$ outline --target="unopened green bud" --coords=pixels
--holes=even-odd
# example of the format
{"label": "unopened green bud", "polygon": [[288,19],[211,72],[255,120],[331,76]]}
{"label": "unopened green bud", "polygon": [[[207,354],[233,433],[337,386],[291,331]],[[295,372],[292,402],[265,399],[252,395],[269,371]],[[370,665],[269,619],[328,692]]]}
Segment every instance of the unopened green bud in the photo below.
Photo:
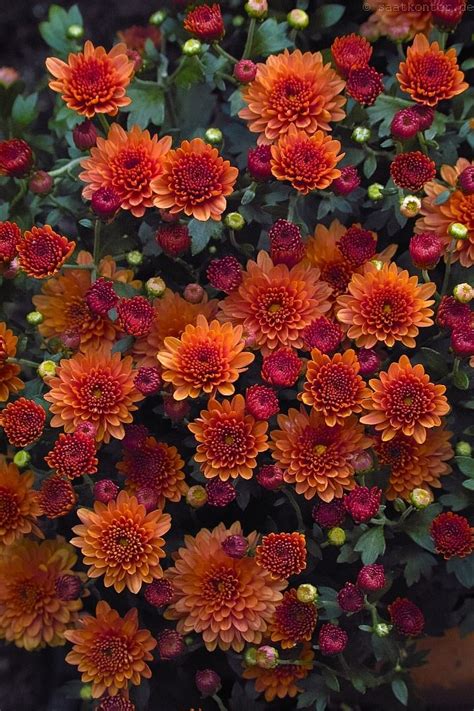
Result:
{"label": "unopened green bud", "polygon": [[468,228],[464,225],[460,223],[455,222],[450,225],[448,229],[448,232],[450,236],[457,240],[465,240],[468,236]]}
{"label": "unopened green bud", "polygon": [[384,196],[383,193],[384,186],[378,183],[373,183],[368,188],[368,196],[370,200],[374,201],[378,201],[382,200]]}
{"label": "unopened green bud", "polygon": [[400,498],[396,498],[394,501],[394,506],[395,510],[399,513],[403,513],[406,509],[406,505],[404,501]]}
{"label": "unopened green bud", "polygon": [[288,13],[287,17],[287,21],[290,26],[291,27],[297,30],[302,30],[308,27],[309,23],[309,17],[307,13],[303,10],[296,8]]}
{"label": "unopened green bud", "polygon": [[187,493],[186,497],[186,501],[188,505],[195,509],[200,508],[206,504],[207,500],[207,494],[206,490],[203,486],[199,485],[195,485],[190,487]]}
{"label": "unopened green bud", "polygon": [[328,541],[331,545],[339,547],[345,544],[346,538],[346,534],[343,528],[338,527],[334,527],[329,530],[327,535]]}
{"label": "unopened green bud", "polygon": [[89,684],[84,684],[81,686],[80,693],[80,698],[85,701],[89,701],[92,700],[92,686]]}
{"label": "unopened green bud", "polygon": [[31,460],[31,455],[25,450],[20,450],[14,455],[13,462],[17,467],[22,468],[27,467]]}
{"label": "unopened green bud", "polygon": [[141,252],[137,250],[129,251],[126,255],[126,260],[129,265],[133,267],[139,266],[142,264],[143,260],[143,256]]}
{"label": "unopened green bud", "polygon": [[78,40],[82,38],[84,35],[84,27],[78,24],[71,24],[67,29],[66,34],[69,39],[74,39]]}
{"label": "unopened green bud", "polygon": [[368,127],[359,126],[354,128],[351,137],[354,142],[361,144],[366,143],[370,139],[371,135],[371,131]]}
{"label": "unopened green bud", "polygon": [[378,623],[374,626],[373,630],[377,637],[385,637],[389,635],[391,631],[392,627],[393,626],[386,623]]}
{"label": "unopened green bud", "polygon": [[185,645],[189,647],[190,646],[193,644],[194,644],[194,638],[190,635],[188,635],[184,637],[184,641]]}
{"label": "unopened green bud", "polygon": [[32,312],[27,313],[26,320],[29,325],[33,325],[36,326],[41,324],[44,320],[43,314],[41,312],[37,311],[32,311]]}
{"label": "unopened green bud", "polygon": [[304,603],[313,603],[317,601],[318,597],[318,591],[316,587],[308,583],[299,585],[296,591],[297,600]]}
{"label": "unopened green bud", "polygon": [[37,370],[38,375],[42,378],[45,379],[49,378],[55,375],[57,366],[55,362],[51,360],[44,360],[39,366]]}
{"label": "unopened green bud", "polygon": [[241,15],[235,15],[232,19],[232,25],[237,28],[242,27],[245,22],[245,18]]}
{"label": "unopened green bud", "polygon": [[249,0],[245,5],[245,9],[249,17],[259,19],[264,19],[268,12],[268,4],[267,0]]}
{"label": "unopened green bud", "polygon": [[202,53],[202,46],[201,42],[197,39],[188,39],[184,44],[182,48],[182,53],[186,56],[196,56]]}
{"label": "unopened green bud", "polygon": [[164,280],[160,277],[150,277],[145,284],[145,288],[147,295],[153,298],[160,298],[164,293],[166,289],[166,284]]}
{"label": "unopened green bud", "polygon": [[217,128],[208,128],[205,133],[205,141],[212,145],[217,145],[221,144],[223,139],[223,135],[221,130]]}
{"label": "unopened green bud", "polygon": [[410,501],[413,506],[418,510],[422,510],[429,506],[434,500],[433,494],[429,490],[421,488],[415,488],[410,494]]}
{"label": "unopened green bud", "polygon": [[163,10],[158,10],[150,16],[149,20],[149,24],[157,26],[159,26],[163,23],[167,16],[165,11]]}
{"label": "unopened green bud", "polygon": [[245,651],[244,656],[244,661],[245,665],[250,667],[252,666],[256,666],[257,662],[257,649],[254,647],[250,647]]}
{"label": "unopened green bud", "polygon": [[224,220],[224,224],[230,229],[235,230],[233,231],[238,231],[242,230],[245,225],[245,220],[241,214],[237,212],[232,212],[227,214]]}
{"label": "unopened green bud", "polygon": [[209,253],[213,255],[214,254],[216,254],[217,250],[216,246],[214,245],[210,245],[208,249]]}
{"label": "unopened green bud", "polygon": [[374,260],[370,260],[371,264],[379,271],[380,271],[383,269],[384,263],[380,260],[372,259]]}
{"label": "unopened green bud", "polygon": [[471,444],[465,441],[459,441],[456,445],[455,447],[456,455],[460,456],[471,457],[472,455],[472,449]]}
{"label": "unopened green bud", "polygon": [[469,283],[462,283],[455,286],[453,290],[453,295],[456,300],[461,303],[469,303],[474,297],[474,290]]}

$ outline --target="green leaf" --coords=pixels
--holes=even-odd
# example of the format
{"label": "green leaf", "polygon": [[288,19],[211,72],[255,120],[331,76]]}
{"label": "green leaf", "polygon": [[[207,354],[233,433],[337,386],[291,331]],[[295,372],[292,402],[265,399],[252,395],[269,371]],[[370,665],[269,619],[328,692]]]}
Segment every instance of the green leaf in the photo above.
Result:
{"label": "green leaf", "polygon": [[278,23],[274,18],[270,18],[261,23],[255,33],[254,39],[251,51],[251,56],[268,56],[279,52],[286,48],[293,46],[287,35],[288,24],[285,22]]}
{"label": "green leaf", "polygon": [[336,675],[332,670],[328,669],[323,669],[322,671],[323,677],[328,688],[336,692],[340,691],[340,686],[339,681]]}
{"label": "green leaf", "polygon": [[459,583],[470,590],[474,587],[474,555],[469,555],[471,556],[462,559],[460,558],[454,558],[447,561],[446,569],[448,573],[454,573]]}
{"label": "green leaf", "polygon": [[317,8],[315,15],[316,25],[317,29],[323,29],[328,28],[336,24],[342,17],[345,11],[345,6],[337,4],[327,4]]}
{"label": "green leaf", "polygon": [[33,122],[36,118],[38,114],[37,102],[39,94],[35,93],[27,97],[23,97],[22,95],[17,96],[13,104],[11,116],[16,128],[22,130]]}
{"label": "green leaf", "polygon": [[63,57],[70,52],[77,51],[78,48],[74,40],[67,37],[68,28],[73,24],[82,26],[83,22],[81,14],[77,5],[72,6],[68,11],[57,5],[52,5],[49,10],[48,16],[48,20],[40,23],[39,28],[40,33],[45,42],[61,56]]}
{"label": "green leaf", "polygon": [[377,163],[376,156],[371,152],[367,157],[364,163],[363,168],[363,173],[366,178],[370,178],[375,171],[377,167]]}
{"label": "green leaf", "polygon": [[456,456],[455,461],[461,472],[466,475],[470,477],[474,477],[474,459],[470,457],[464,456]]}
{"label": "green leaf", "polygon": [[159,127],[163,123],[164,117],[164,90],[157,83],[135,79],[128,90],[128,96],[132,99],[132,103],[123,110],[129,112],[127,125],[129,129],[136,123],[142,128],[146,128],[150,122]]}
{"label": "green leaf", "polygon": [[463,487],[469,490],[474,491],[474,479],[467,479],[469,480],[465,480],[462,484]]}
{"label": "green leaf", "polygon": [[201,82],[205,75],[205,69],[201,61],[198,57],[193,56],[191,57],[183,57],[178,71],[174,80],[177,86],[184,88],[187,88],[192,85]]}
{"label": "green leaf", "polygon": [[318,599],[318,608],[323,608],[323,610],[319,610],[319,615],[320,619],[330,619],[338,617],[343,613],[337,602],[337,593],[334,589],[322,586],[319,589],[320,595]]}
{"label": "green leaf", "polygon": [[192,239],[191,250],[192,255],[195,255],[203,251],[211,238],[220,234],[222,230],[222,223],[213,220],[201,221],[194,218],[187,224]]}
{"label": "green leaf", "polygon": [[119,340],[113,345],[112,350],[113,353],[120,352],[118,353],[123,353],[129,350],[133,344],[134,340],[133,336],[128,335],[123,338]]}
{"label": "green leaf", "polygon": [[445,190],[437,196],[434,200],[434,204],[439,205],[445,203],[449,198],[451,194],[450,190]]}
{"label": "green leaf", "polygon": [[393,694],[398,701],[406,707],[408,700],[408,689],[406,684],[403,680],[399,678],[395,678],[392,682],[391,686]]}
{"label": "green leaf", "polygon": [[457,389],[464,390],[468,390],[470,381],[469,382],[469,377],[465,371],[460,369],[453,373],[453,384]]}
{"label": "green leaf", "polygon": [[367,109],[367,111],[371,124],[381,123],[378,131],[380,136],[389,135],[391,122],[396,112],[401,109],[411,106],[410,102],[399,98],[381,94],[377,99],[373,105]]}
{"label": "green leaf", "polygon": [[421,550],[417,549],[407,560],[404,570],[404,575],[408,588],[419,581],[421,577],[430,577],[432,568],[436,565],[437,561],[432,555]]}
{"label": "green leaf", "polygon": [[360,552],[362,561],[365,565],[374,563],[385,551],[385,542],[383,528],[381,525],[368,530],[360,537],[353,550]]}
{"label": "green leaf", "polygon": [[432,521],[437,514],[441,511],[442,507],[437,504],[432,504],[422,511],[417,511],[407,518],[403,525],[403,531],[416,543],[430,552],[434,552],[434,546],[433,541],[429,533],[429,528]]}
{"label": "green leaf", "polygon": [[423,364],[425,365],[430,372],[430,374],[439,378],[444,377],[449,371],[445,358],[441,354],[434,350],[429,348],[423,347],[420,352]]}

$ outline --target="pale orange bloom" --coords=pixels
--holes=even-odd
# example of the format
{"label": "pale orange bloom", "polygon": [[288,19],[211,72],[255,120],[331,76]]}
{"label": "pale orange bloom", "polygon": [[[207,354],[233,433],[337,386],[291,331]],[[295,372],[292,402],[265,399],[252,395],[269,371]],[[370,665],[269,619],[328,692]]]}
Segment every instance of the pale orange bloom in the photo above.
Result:
{"label": "pale orange bloom", "polygon": [[0,543],[4,546],[9,546],[17,539],[24,535],[32,532],[43,538],[42,533],[36,524],[38,517],[42,514],[38,499],[38,494],[33,488],[35,478],[33,472],[27,471],[20,473],[16,465],[8,462],[4,457],[0,455]]}
{"label": "pale orange bloom", "polygon": [[15,356],[18,339],[4,322],[0,322],[0,402],[4,402],[8,400],[11,393],[16,393],[24,387],[23,381],[17,377],[21,371],[20,366],[14,363],[8,363],[7,359]]}
{"label": "pale orange bloom", "polygon": [[273,619],[270,626],[270,637],[273,642],[278,642],[283,649],[289,649],[294,647],[300,643],[310,641],[313,635],[318,618],[317,606],[314,602],[307,603],[298,601],[297,592],[294,587],[284,593],[282,602],[277,605]]}
{"label": "pale orange bloom", "polygon": [[371,38],[375,35],[386,35],[394,39],[404,39],[408,36],[412,36],[418,32],[428,33],[432,27],[429,3],[418,2],[417,0],[407,0],[397,3],[389,3],[385,0],[367,0],[365,9],[369,8],[374,11],[367,23],[360,28],[365,30],[365,34]]}
{"label": "pale orange bloom", "polygon": [[60,59],[51,57],[46,60],[46,67],[54,79],[49,82],[50,89],[60,93],[68,108],[88,118],[92,118],[99,113],[115,116],[120,109],[130,104],[132,100],[126,96],[126,90],[131,80],[134,69],[134,63],[127,57],[125,44],[116,44],[108,54],[103,47],[94,47],[92,42],[86,40],[83,52],[69,54],[67,63]]}
{"label": "pale orange bloom", "polygon": [[303,691],[303,688],[297,684],[309,675],[313,667],[314,654],[309,643],[305,643],[302,649],[298,654],[298,658],[303,663],[297,664],[282,664],[283,659],[280,656],[280,662],[277,667],[270,669],[266,669],[256,666],[252,666],[245,669],[242,675],[244,679],[255,679],[255,688],[257,692],[263,693],[266,701],[271,702],[276,699],[282,699],[288,697],[293,698]]}

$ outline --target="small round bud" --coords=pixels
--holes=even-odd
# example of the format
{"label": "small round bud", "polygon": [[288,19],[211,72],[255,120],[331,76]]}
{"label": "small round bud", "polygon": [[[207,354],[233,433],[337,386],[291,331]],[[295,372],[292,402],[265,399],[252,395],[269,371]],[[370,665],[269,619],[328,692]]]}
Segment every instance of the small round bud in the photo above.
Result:
{"label": "small round bud", "polygon": [[42,313],[38,311],[32,311],[27,314],[26,318],[27,324],[35,326],[39,325],[44,322],[44,317]]}
{"label": "small round bud", "polygon": [[202,43],[197,39],[192,38],[186,41],[182,47],[182,51],[183,55],[188,56],[198,56],[202,51]]}
{"label": "small round bud", "polygon": [[249,0],[245,5],[245,9],[249,17],[259,19],[264,19],[268,12],[268,4],[267,0]]}
{"label": "small round bud", "polygon": [[144,507],[147,513],[149,513],[157,509],[158,503],[158,495],[155,490],[149,487],[141,487],[136,491],[135,495],[138,502],[140,504]]}
{"label": "small round bud", "polygon": [[78,24],[72,24],[67,28],[66,35],[69,39],[74,39],[78,40],[82,38],[84,35],[84,27]]}
{"label": "small round bud", "polygon": [[412,195],[407,195],[401,200],[400,207],[400,213],[404,216],[408,218],[415,217],[419,212],[421,208],[421,201],[419,197]]}
{"label": "small round bud", "polygon": [[212,145],[218,145],[222,143],[223,137],[222,131],[218,128],[211,127],[206,130],[205,134],[205,138],[206,142]]}
{"label": "small round bud", "polygon": [[195,509],[199,509],[207,503],[207,494],[206,490],[203,486],[199,485],[195,485],[190,487],[186,495],[186,501],[188,505]]}
{"label": "small round bud", "polygon": [[271,669],[275,668],[278,664],[279,656],[278,650],[276,648],[269,645],[263,645],[257,649],[256,656],[256,665],[261,668],[266,669]]}
{"label": "small round bud", "polygon": [[221,689],[221,678],[214,670],[210,669],[196,671],[195,678],[196,686],[202,697],[212,697]]}
{"label": "small round bud", "polygon": [[93,493],[95,500],[100,502],[106,504],[115,499],[119,492],[119,488],[117,484],[110,479],[104,479],[95,483]]}
{"label": "small round bud", "polygon": [[455,449],[456,455],[461,456],[467,457],[471,457],[472,455],[472,449],[471,444],[465,441],[460,441],[456,444]]}
{"label": "small round bud", "polygon": [[249,546],[247,539],[243,536],[239,535],[231,535],[226,537],[222,543],[222,548],[227,555],[232,558],[236,559],[240,559],[246,556]]}
{"label": "small round bud", "polygon": [[315,603],[318,598],[318,589],[311,584],[307,583],[299,585],[296,591],[296,596],[298,600],[303,603]]}
{"label": "small round bud", "polygon": [[113,187],[104,186],[94,192],[91,198],[91,207],[93,211],[101,220],[108,221],[114,218],[114,217],[121,206],[121,198]]}
{"label": "small round bud", "polygon": [[232,212],[227,214],[224,220],[224,224],[230,229],[235,230],[233,231],[238,231],[242,230],[245,225],[245,221],[241,214],[237,212]]}
{"label": "small round bud", "polygon": [[351,458],[351,463],[354,469],[357,474],[365,474],[369,472],[373,469],[374,465],[374,459],[371,453],[367,450],[363,450],[355,453]]}
{"label": "small round bud", "polygon": [[232,19],[232,25],[237,28],[238,28],[242,27],[245,22],[245,18],[241,15],[234,15]]}
{"label": "small round bud", "polygon": [[80,692],[80,696],[81,700],[85,701],[89,701],[92,700],[92,686],[89,684],[83,684],[81,687]]}
{"label": "small round bud", "polygon": [[250,82],[254,80],[256,76],[257,70],[257,66],[252,60],[246,59],[242,59],[235,64],[233,72],[234,77],[241,83],[245,84]]}
{"label": "small round bud", "polygon": [[212,255],[217,253],[217,249],[216,246],[212,245],[210,245],[208,249],[209,253]]}
{"label": "small round bud", "polygon": [[272,464],[261,467],[257,474],[256,478],[259,484],[264,488],[271,491],[274,491],[278,489],[284,484],[283,471],[276,465],[270,465]]}
{"label": "small round bud", "polygon": [[413,506],[418,510],[422,510],[429,506],[433,502],[434,498],[432,492],[428,490],[420,488],[415,488],[410,494],[410,501]]}
{"label": "small round bud", "polygon": [[185,652],[186,648],[183,636],[180,633],[173,629],[163,629],[157,636],[157,651],[161,660],[172,660],[177,658]]}
{"label": "small round bud", "polygon": [[346,534],[343,528],[338,527],[334,527],[329,530],[327,535],[328,541],[331,545],[339,547],[345,543],[346,538]]}
{"label": "small round bud", "polygon": [[129,265],[133,267],[139,266],[142,264],[143,260],[143,256],[141,252],[137,250],[129,251],[126,255],[126,260]]}
{"label": "small round bud", "polygon": [[250,667],[252,666],[256,666],[257,662],[257,649],[253,647],[250,647],[245,651],[244,656],[244,661],[245,665]]}
{"label": "small round bud", "polygon": [[51,360],[44,360],[39,366],[37,370],[38,375],[42,378],[45,379],[49,378],[55,375],[57,366],[55,362]]}
{"label": "small round bud", "polygon": [[167,16],[165,11],[163,10],[158,10],[151,15],[148,21],[150,25],[159,26],[163,23]]}
{"label": "small round bud", "polygon": [[58,598],[63,601],[70,601],[78,599],[81,595],[82,589],[82,584],[80,578],[76,575],[65,574],[58,577],[55,582],[55,590]]}
{"label": "small round bud", "polygon": [[380,271],[383,269],[384,263],[380,260],[372,259],[374,260],[370,260],[371,264],[379,271]]}
{"label": "small round bud", "polygon": [[13,462],[19,469],[25,468],[29,464],[31,460],[31,456],[28,451],[24,450],[20,450],[14,455]]}
{"label": "small round bud", "polygon": [[160,298],[164,293],[166,289],[166,284],[161,277],[150,277],[145,284],[145,288],[147,295],[153,298]]}
{"label": "small round bud", "polygon": [[371,131],[368,127],[358,126],[354,128],[354,129],[351,135],[352,140],[357,143],[361,144],[366,143],[370,139],[371,135]]}
{"label": "small round bud", "polygon": [[452,223],[448,229],[448,234],[453,238],[457,240],[465,240],[468,236],[468,228],[464,225],[460,223]]}
{"label": "small round bud", "polygon": [[144,596],[147,602],[157,608],[162,607],[172,601],[174,592],[172,584],[168,580],[161,578],[163,579],[156,579],[145,588]]}
{"label": "small round bud", "polygon": [[185,300],[192,304],[200,304],[204,296],[205,292],[202,286],[196,283],[193,283],[186,285],[183,294]]}
{"label": "small round bud", "polygon": [[384,196],[383,193],[383,185],[378,183],[374,183],[369,186],[367,192],[369,199],[373,201],[378,201],[382,200]]}
{"label": "small round bud", "polygon": [[456,300],[461,303],[469,303],[474,297],[474,289],[467,283],[463,283],[455,286],[453,290],[453,295]]}
{"label": "small round bud", "polygon": [[389,635],[391,631],[392,627],[393,626],[386,623],[378,623],[374,626],[373,630],[374,634],[379,637],[385,637]]}
{"label": "small round bud", "polygon": [[88,150],[96,145],[98,134],[98,132],[92,121],[87,119],[74,127],[72,134],[74,143],[77,148],[82,151]]}
{"label": "small round bud", "polygon": [[307,28],[309,24],[309,17],[307,13],[303,10],[296,8],[288,13],[287,17],[287,21],[289,26],[297,30],[303,30]]}
{"label": "small round bud", "polygon": [[39,195],[45,195],[50,192],[54,182],[52,177],[45,171],[40,170],[35,172],[32,176],[29,181],[29,188],[32,193]]}

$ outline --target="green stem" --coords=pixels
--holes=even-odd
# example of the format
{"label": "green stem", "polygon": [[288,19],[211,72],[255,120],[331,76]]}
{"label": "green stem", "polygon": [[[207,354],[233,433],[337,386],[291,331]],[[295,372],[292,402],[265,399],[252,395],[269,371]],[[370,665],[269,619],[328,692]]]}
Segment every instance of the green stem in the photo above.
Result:
{"label": "green stem", "polygon": [[251,18],[245,46],[242,57],[242,59],[247,59],[250,57],[253,44],[256,27],[256,18]]}
{"label": "green stem", "polygon": [[422,151],[425,155],[429,155],[429,151],[424,134],[421,130],[417,133],[417,137]]}
{"label": "green stem", "polygon": [[430,283],[431,281],[431,279],[427,270],[426,269],[422,269],[422,277],[425,283]]}
{"label": "green stem", "polygon": [[217,76],[218,76],[227,81],[235,85],[239,85],[239,82],[232,75],[222,72],[217,72]]}
{"label": "green stem", "polygon": [[440,299],[446,294],[449,283],[451,268],[453,252],[456,245],[456,240],[452,239],[448,247],[446,254],[446,258],[445,262],[446,264],[445,273],[441,290],[440,295]]}
{"label": "green stem", "polygon": [[165,99],[165,105],[167,110],[169,114],[170,122],[173,127],[177,127],[178,123],[173,98],[171,94],[171,90],[167,89],[164,93]]}
{"label": "green stem", "polygon": [[296,209],[297,201],[299,196],[297,192],[296,192],[292,194],[291,195],[289,199],[288,208],[287,220],[291,223],[294,219],[296,214]]}
{"label": "green stem", "polygon": [[49,176],[54,178],[59,176],[67,172],[72,168],[79,164],[83,160],[82,156],[81,158],[77,158],[73,159],[63,166],[54,170],[48,172]]}
{"label": "green stem", "polygon": [[219,54],[224,57],[229,61],[234,64],[238,64],[238,60],[225,50],[218,43],[214,43],[213,46],[214,50]]}
{"label": "green stem", "polygon": [[298,529],[300,532],[304,532],[305,528],[300,507],[299,507],[298,503],[293,494],[289,489],[284,488],[280,491],[286,496],[292,507],[295,513],[297,519],[298,525]]}
{"label": "green stem", "polygon": [[99,261],[100,247],[101,221],[97,218],[94,225],[94,236],[93,253],[92,278],[92,282],[96,281],[97,275],[97,270]]}
{"label": "green stem", "polygon": [[452,373],[454,379],[458,374],[460,369],[461,362],[461,360],[459,357],[455,357],[453,364],[453,368]]}
{"label": "green stem", "polygon": [[100,125],[106,136],[107,136],[110,128],[108,121],[106,117],[103,113],[99,113],[97,114],[99,121]]}
{"label": "green stem", "polygon": [[402,44],[401,42],[398,42],[396,43],[397,47],[397,51],[398,55],[403,62],[405,60],[405,56]]}
{"label": "green stem", "polygon": [[26,359],[22,358],[9,357],[11,358],[7,358],[7,363],[14,363],[19,365],[23,365],[28,367],[37,368],[39,367],[40,363]]}
{"label": "green stem", "polygon": [[89,264],[64,264],[61,269],[82,270],[93,270],[95,266],[91,263],[87,263]]}
{"label": "green stem", "polygon": [[441,30],[440,34],[439,43],[440,49],[444,50],[446,46],[446,42],[449,35],[449,33]]}
{"label": "green stem", "polygon": [[22,179],[20,182],[19,190],[13,198],[10,204],[9,211],[10,214],[13,214],[13,209],[16,204],[25,197],[28,187],[28,183],[26,179]]}
{"label": "green stem", "polygon": [[379,620],[376,605],[373,603],[369,603],[366,598],[365,602],[365,606],[368,611],[370,611],[371,617],[372,627],[375,628],[375,627],[379,622]]}
{"label": "green stem", "polygon": [[226,707],[220,698],[217,694],[213,694],[212,698],[216,703],[219,709],[219,711],[227,711],[227,709]]}

